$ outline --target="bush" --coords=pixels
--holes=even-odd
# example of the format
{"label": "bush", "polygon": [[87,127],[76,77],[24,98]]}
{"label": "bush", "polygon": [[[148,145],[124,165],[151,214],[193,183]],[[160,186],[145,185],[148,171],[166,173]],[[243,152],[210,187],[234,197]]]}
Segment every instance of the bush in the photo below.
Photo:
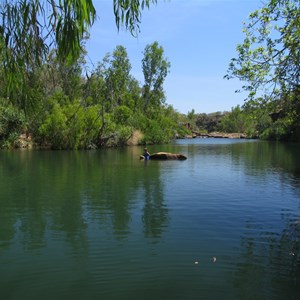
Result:
{"label": "bush", "polygon": [[0,148],[13,148],[16,144],[16,142],[22,132],[26,131],[27,126],[26,125],[26,118],[24,112],[16,107],[14,107],[9,103],[1,98],[0,105]]}
{"label": "bush", "polygon": [[100,105],[93,105],[86,108],[84,108],[84,125],[82,134],[81,139],[82,146],[85,148],[95,148],[97,143],[97,139],[99,138],[99,134],[101,126],[103,125],[101,117],[101,109]]}
{"label": "bush", "polygon": [[117,145],[122,146],[126,145],[127,142],[131,136],[133,131],[133,128],[129,126],[121,126],[117,129],[116,134],[116,141]]}
{"label": "bush", "polygon": [[57,149],[62,149],[66,148],[65,142],[66,132],[66,117],[63,112],[59,104],[54,104],[51,110],[48,114],[45,120],[41,125],[38,130],[38,135],[39,141],[43,144],[48,144],[50,143],[52,148]]}
{"label": "bush", "polygon": [[123,124],[123,125],[127,123],[131,115],[133,115],[132,111],[126,106],[123,105],[116,107],[114,111],[114,121],[118,124]]}
{"label": "bush", "polygon": [[164,143],[169,141],[169,140],[166,134],[161,126],[157,121],[158,120],[149,120],[148,118],[147,122],[147,126],[144,131],[145,136],[144,134],[143,143],[146,144],[159,144]]}
{"label": "bush", "polygon": [[260,136],[261,139],[274,140],[286,140],[291,136],[293,131],[292,128],[292,124],[290,119],[286,118],[282,118],[273,123],[267,128],[264,130]]}

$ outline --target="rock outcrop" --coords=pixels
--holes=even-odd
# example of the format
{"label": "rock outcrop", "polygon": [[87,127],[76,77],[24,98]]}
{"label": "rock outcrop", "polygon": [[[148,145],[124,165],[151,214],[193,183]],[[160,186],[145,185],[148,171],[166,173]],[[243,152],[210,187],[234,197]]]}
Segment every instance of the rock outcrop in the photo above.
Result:
{"label": "rock outcrop", "polygon": [[[177,154],[166,152],[157,152],[159,153],[155,153],[151,155],[150,156],[149,160],[185,160],[188,158],[185,155],[181,154]],[[142,155],[141,154],[140,159],[144,159],[146,158]]]}

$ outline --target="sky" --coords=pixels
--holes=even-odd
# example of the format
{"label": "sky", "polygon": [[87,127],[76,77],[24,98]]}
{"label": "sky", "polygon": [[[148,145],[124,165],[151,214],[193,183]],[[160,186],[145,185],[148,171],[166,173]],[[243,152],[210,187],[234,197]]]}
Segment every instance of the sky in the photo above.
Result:
{"label": "sky", "polygon": [[90,38],[85,45],[88,53],[87,62],[91,69],[97,65],[102,60],[106,53],[112,53],[117,46],[121,45],[126,48],[132,68],[131,73],[142,85],[144,81],[142,69],[143,52],[146,46],[156,41],[163,47],[165,56],[171,64],[170,71],[165,80],[164,87],[166,98],[166,103],[173,106],[176,111],[186,114],[194,109],[196,113],[207,113],[229,111],[238,105],[242,105],[247,95],[246,93],[234,93],[241,88],[243,83],[236,79],[228,80],[224,79],[231,59],[237,56],[236,45],[244,40],[243,27],[243,22],[247,20],[250,13],[262,6],[262,0],[157,0],[158,3],[143,11],[138,37],[134,37],[124,29],[117,30],[114,17],[112,0],[93,0],[98,17],[90,31]]}

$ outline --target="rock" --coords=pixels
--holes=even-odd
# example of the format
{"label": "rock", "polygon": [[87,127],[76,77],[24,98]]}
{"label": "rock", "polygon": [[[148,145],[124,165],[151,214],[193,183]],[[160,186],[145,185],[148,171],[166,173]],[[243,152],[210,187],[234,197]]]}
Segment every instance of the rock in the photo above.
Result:
{"label": "rock", "polygon": [[185,160],[188,158],[182,154],[177,154],[165,152],[157,152],[159,153],[155,153],[151,155],[150,154],[150,159],[153,160]]}
{"label": "rock", "polygon": [[236,139],[240,139],[247,138],[246,134],[242,133],[230,133],[216,132],[212,132],[210,133],[199,133],[198,132],[197,137],[204,138],[225,138]]}

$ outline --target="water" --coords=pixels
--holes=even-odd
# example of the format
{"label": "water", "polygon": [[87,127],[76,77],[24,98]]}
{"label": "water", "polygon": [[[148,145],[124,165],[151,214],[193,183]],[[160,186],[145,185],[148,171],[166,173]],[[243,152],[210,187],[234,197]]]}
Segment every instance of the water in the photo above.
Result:
{"label": "water", "polygon": [[178,140],[172,145],[147,147],[151,152],[166,151],[188,155],[187,161],[140,161],[141,147],[76,152],[60,151],[0,151],[0,299],[164,299],[300,299],[300,214],[300,145],[275,143],[250,140],[211,139]]}

